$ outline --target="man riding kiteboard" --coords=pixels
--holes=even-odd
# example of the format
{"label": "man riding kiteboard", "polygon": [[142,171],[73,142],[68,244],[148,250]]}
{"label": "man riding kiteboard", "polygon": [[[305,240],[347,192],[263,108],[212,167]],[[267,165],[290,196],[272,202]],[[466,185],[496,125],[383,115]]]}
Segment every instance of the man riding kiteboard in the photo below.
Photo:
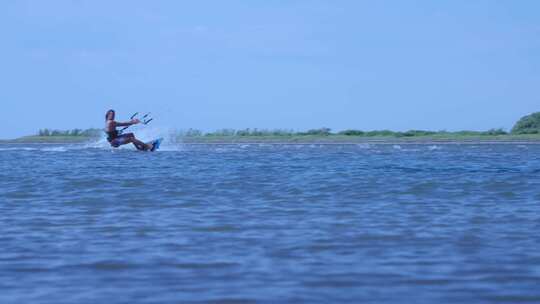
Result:
{"label": "man riding kiteboard", "polygon": [[132,119],[127,122],[121,122],[115,121],[115,110],[109,110],[106,114],[106,125],[105,130],[108,136],[107,139],[111,146],[117,148],[122,145],[125,145],[131,143],[135,146],[137,150],[144,151],[154,151],[156,142],[150,143],[152,144],[147,144],[137,139],[133,133],[120,134],[122,133],[115,128],[123,126],[127,127],[133,125],[141,123],[140,119]]}

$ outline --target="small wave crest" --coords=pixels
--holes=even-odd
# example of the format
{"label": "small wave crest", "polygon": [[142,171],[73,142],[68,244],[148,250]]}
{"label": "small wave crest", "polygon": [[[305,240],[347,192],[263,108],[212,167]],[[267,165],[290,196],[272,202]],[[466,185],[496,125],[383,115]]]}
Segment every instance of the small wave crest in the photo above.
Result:
{"label": "small wave crest", "polygon": [[60,147],[50,147],[39,149],[40,151],[49,152],[66,152],[68,151],[68,147],[62,146],[58,146]]}
{"label": "small wave crest", "polygon": [[0,148],[0,151],[33,151],[40,150],[36,148],[22,147],[11,147],[7,148]]}
{"label": "small wave crest", "polygon": [[404,148],[400,145],[393,145],[392,148],[397,151],[404,152],[416,152],[420,151],[420,150],[416,148],[412,148],[409,146],[406,148]]}
{"label": "small wave crest", "polygon": [[50,152],[64,152],[68,151],[68,147],[66,146],[50,146],[48,147],[42,147],[38,148],[30,147],[18,147],[0,148],[0,151],[29,151]]}
{"label": "small wave crest", "polygon": [[356,147],[362,149],[370,149],[371,147],[372,146],[368,143],[363,143],[359,144],[356,144]]}

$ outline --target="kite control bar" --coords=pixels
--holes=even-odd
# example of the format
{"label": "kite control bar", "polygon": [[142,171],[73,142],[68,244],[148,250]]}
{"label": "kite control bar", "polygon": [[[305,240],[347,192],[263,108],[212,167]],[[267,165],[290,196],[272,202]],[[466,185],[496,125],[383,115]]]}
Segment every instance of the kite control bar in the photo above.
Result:
{"label": "kite control bar", "polygon": [[[149,117],[150,113],[146,113],[140,118],[138,119],[140,120],[142,124],[146,125],[152,121],[154,119]],[[139,112],[137,112],[131,116],[130,120],[136,119],[139,114]],[[121,133],[125,130],[129,128],[131,126],[127,126],[119,130],[119,133]]]}

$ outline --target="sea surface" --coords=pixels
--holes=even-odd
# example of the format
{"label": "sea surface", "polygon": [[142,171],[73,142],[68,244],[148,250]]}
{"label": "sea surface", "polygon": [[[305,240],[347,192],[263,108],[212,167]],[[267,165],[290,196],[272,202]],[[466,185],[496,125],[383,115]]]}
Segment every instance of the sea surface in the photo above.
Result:
{"label": "sea surface", "polygon": [[540,303],[540,144],[442,144],[274,145],[254,144],[232,145],[167,145],[157,153],[137,152],[130,148],[113,151],[100,145],[24,145],[0,144],[0,303],[381,303]]}

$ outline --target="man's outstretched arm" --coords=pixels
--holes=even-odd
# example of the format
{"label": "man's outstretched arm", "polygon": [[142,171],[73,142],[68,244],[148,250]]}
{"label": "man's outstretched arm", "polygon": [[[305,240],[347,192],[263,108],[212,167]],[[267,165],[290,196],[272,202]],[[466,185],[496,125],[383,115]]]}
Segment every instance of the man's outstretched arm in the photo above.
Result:
{"label": "man's outstretched arm", "polygon": [[134,125],[140,123],[140,120],[136,119],[134,119],[128,122],[115,122],[115,126],[129,126]]}

